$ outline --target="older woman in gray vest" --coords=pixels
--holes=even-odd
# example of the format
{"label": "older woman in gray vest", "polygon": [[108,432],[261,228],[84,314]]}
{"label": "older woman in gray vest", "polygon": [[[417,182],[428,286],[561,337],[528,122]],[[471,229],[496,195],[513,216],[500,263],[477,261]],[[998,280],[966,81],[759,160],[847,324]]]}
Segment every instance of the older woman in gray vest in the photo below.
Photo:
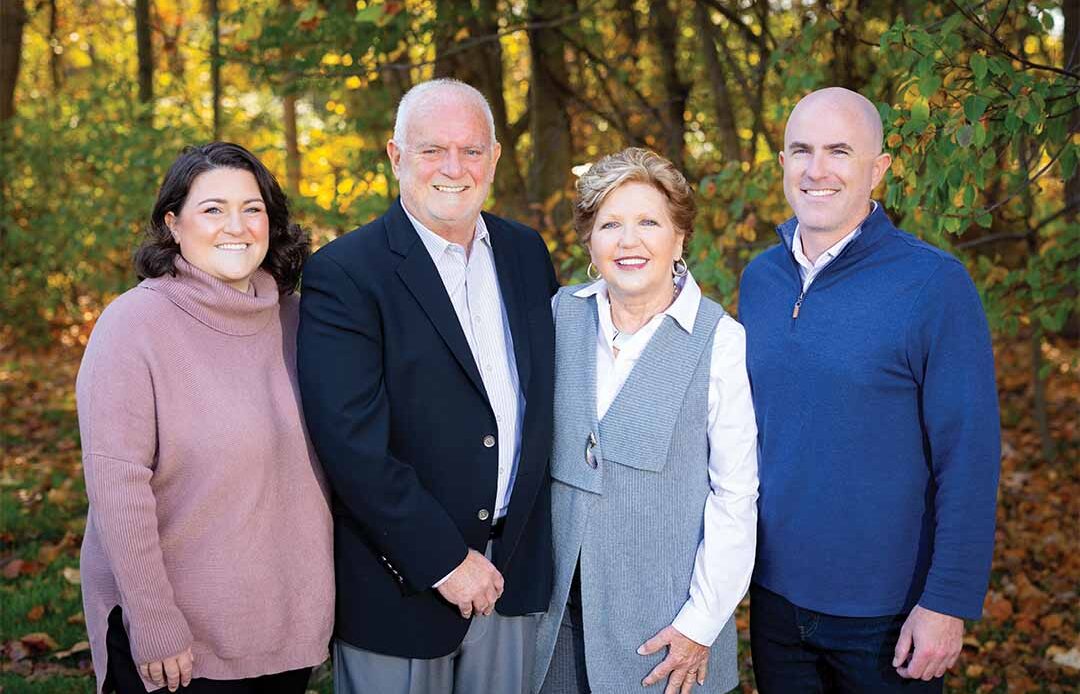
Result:
{"label": "older woman in gray vest", "polygon": [[694,191],[670,162],[649,150],[631,148],[603,158],[579,179],[574,225],[591,258],[589,285],[563,288],[553,300],[556,329],[555,437],[552,462],[555,586],[549,609],[541,623],[533,688],[542,694],[601,693],[621,694],[660,682],[666,694],[689,693],[697,683],[708,692],[726,692],[738,684],[734,611],[749,585],[755,551],[757,481],[756,428],[745,364],[745,337],[741,326],[701,292],[683,260],[695,216]]}

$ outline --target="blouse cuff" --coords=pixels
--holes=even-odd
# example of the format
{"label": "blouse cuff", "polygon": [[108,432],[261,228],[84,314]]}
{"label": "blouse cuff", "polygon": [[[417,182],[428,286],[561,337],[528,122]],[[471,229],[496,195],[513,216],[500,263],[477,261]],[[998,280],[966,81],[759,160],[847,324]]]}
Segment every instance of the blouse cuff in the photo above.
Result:
{"label": "blouse cuff", "polygon": [[691,599],[686,601],[671,625],[684,636],[706,647],[711,647],[723,628],[724,624],[716,624],[715,618],[707,612],[697,607]]}

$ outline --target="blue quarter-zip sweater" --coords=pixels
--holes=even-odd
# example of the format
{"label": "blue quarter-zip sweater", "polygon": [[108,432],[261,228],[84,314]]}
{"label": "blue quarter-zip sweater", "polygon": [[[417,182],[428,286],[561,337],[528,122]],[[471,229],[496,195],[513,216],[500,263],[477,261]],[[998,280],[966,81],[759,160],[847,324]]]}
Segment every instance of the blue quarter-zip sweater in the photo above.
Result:
{"label": "blue quarter-zip sweater", "polygon": [[791,244],[797,221],[793,217],[777,229],[782,243],[765,251],[747,266],[740,287],[739,318],[746,330],[748,364],[759,431],[760,461],[759,540],[754,581],[801,607],[833,615],[863,617],[905,613],[917,603],[930,610],[974,620],[980,616],[991,564],[1000,455],[999,421],[990,335],[978,294],[963,265],[948,254],[894,227],[880,204],[865,221],[860,235],[818,275],[804,295]]}

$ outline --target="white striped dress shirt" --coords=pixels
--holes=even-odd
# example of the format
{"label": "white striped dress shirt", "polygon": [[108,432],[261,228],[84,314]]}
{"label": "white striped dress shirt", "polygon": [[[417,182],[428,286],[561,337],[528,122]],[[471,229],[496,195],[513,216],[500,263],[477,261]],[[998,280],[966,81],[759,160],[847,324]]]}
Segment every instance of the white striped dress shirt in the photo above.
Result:
{"label": "white striped dress shirt", "polygon": [[503,517],[507,512],[517,472],[525,401],[519,382],[512,337],[499,286],[490,238],[482,216],[478,216],[475,233],[469,254],[462,245],[450,242],[426,227],[405,209],[406,213],[435,264],[454,309],[481,377],[497,422],[498,480],[493,520]]}

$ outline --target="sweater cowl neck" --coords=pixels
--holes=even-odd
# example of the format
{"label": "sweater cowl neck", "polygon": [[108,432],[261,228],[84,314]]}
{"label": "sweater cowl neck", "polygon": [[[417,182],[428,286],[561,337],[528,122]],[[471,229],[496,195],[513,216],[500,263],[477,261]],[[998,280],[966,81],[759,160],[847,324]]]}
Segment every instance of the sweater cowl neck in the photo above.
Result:
{"label": "sweater cowl neck", "polygon": [[239,336],[251,335],[261,331],[277,313],[279,294],[276,282],[272,275],[260,267],[251,279],[254,294],[242,292],[190,264],[178,254],[175,261],[175,275],[166,274],[156,278],[149,278],[140,283],[140,287],[161,293],[182,310],[198,321],[218,332]]}

